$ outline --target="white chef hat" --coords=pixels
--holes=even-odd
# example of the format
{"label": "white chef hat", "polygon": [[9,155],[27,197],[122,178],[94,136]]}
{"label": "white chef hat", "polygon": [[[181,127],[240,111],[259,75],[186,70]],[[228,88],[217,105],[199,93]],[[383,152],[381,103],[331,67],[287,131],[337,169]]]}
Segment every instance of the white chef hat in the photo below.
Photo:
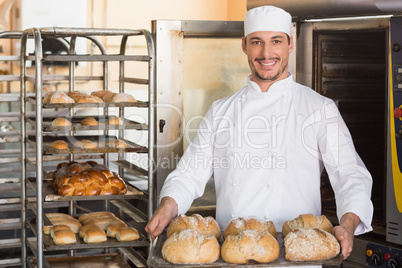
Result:
{"label": "white chef hat", "polygon": [[272,6],[262,6],[251,9],[246,13],[244,22],[244,26],[245,36],[251,33],[259,31],[272,31],[283,32],[290,36],[290,33],[292,25],[292,19],[290,14],[282,9]]}

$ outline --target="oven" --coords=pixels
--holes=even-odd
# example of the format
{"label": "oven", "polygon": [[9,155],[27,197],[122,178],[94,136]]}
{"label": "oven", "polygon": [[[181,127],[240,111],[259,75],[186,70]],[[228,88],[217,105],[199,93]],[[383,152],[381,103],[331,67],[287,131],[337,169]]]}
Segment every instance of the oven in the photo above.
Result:
{"label": "oven", "polygon": [[[373,232],[355,238],[352,255],[342,265],[346,267],[350,266],[397,267],[402,266],[402,148],[402,1],[320,1],[306,0],[300,1],[248,0],[248,8],[266,4],[276,5],[289,11],[294,16],[292,34],[295,39],[295,49],[290,58],[289,69],[297,81],[334,100],[350,131],[357,151],[373,177],[372,201],[374,205]],[[158,199],[160,190],[166,177],[174,168],[183,152],[193,137],[200,120],[214,100],[224,97],[240,89],[245,83],[249,70],[246,57],[241,50],[241,38],[243,34],[243,23],[231,21],[171,21],[157,20],[152,22],[152,31],[155,37],[156,49],[156,94],[158,103],[156,118],[159,128],[156,134],[156,161],[155,204]],[[194,201],[190,211],[214,216],[215,204],[213,178],[210,179],[202,197]],[[322,213],[327,215],[333,223],[337,224],[334,196],[327,177],[324,171],[321,179]]]}

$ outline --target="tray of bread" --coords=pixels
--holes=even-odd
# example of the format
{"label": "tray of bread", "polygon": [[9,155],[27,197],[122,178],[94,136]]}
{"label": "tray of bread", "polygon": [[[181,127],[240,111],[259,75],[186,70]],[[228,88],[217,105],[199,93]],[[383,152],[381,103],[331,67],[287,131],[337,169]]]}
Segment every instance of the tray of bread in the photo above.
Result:
{"label": "tray of bread", "polygon": [[[93,248],[106,248],[129,247],[144,247],[149,245],[148,239],[135,228],[130,226],[111,212],[103,211],[86,213],[76,218],[64,213],[45,213],[45,223],[43,227],[43,242],[46,250],[63,250]],[[33,229],[36,230],[36,219],[31,219],[30,224]]]}
{"label": "tray of bread", "polygon": [[[87,93],[76,91],[65,92],[57,90],[46,93],[42,100],[42,108],[59,108],[100,107],[98,108],[107,107],[149,107],[149,102],[140,101],[138,100],[130,94],[126,93],[117,93],[107,90],[100,90]],[[37,103],[36,102],[35,98],[31,97],[27,97],[27,101],[33,104]]]}
{"label": "tray of bread", "polygon": [[[63,117],[43,117],[42,122],[42,130],[45,132],[51,132],[57,131],[59,132],[66,131],[91,130],[114,130],[123,129],[144,130],[148,130],[148,125],[144,123],[140,123],[129,119],[115,116],[104,116],[95,115],[91,116],[85,116]],[[33,127],[36,123],[35,117],[29,117],[27,120]]]}
{"label": "tray of bread", "polygon": [[[87,256],[73,256],[51,257],[47,257],[46,259],[49,263],[52,268],[67,268],[65,267],[74,268],[92,267],[103,268],[109,268],[114,267],[125,268],[129,268],[131,267],[124,258],[123,254],[117,253],[110,254],[103,254]],[[33,267],[37,267],[37,259],[31,256],[29,260]]]}
{"label": "tray of bread", "polygon": [[[104,135],[106,136],[43,136],[43,150],[44,154],[73,154],[80,153],[78,154],[93,153],[120,153],[126,152],[147,153],[148,149],[145,147],[124,139],[119,139],[114,136]],[[28,136],[28,143],[36,149],[36,136]]]}
{"label": "tray of bread", "polygon": [[191,216],[180,215],[170,222],[168,227],[157,239],[148,258],[148,266],[153,268],[182,267],[264,267],[322,265],[339,265],[343,259],[339,243],[332,234],[332,225],[324,215],[318,216],[307,214],[284,223],[283,232],[277,233],[272,221],[263,221],[253,217],[243,217],[233,220],[222,233],[213,217],[205,217],[195,214]]}
{"label": "tray of bread", "polygon": [[[147,194],[136,187],[126,183],[117,173],[113,172],[105,165],[99,164],[95,161],[90,160],[85,162],[62,162],[57,165],[55,170],[45,174],[46,181],[43,185],[43,194],[45,197],[45,201],[58,201],[81,200],[89,200],[94,199],[98,200],[115,199],[147,199]],[[36,188],[35,182],[35,178],[30,178],[29,180],[32,186]]]}

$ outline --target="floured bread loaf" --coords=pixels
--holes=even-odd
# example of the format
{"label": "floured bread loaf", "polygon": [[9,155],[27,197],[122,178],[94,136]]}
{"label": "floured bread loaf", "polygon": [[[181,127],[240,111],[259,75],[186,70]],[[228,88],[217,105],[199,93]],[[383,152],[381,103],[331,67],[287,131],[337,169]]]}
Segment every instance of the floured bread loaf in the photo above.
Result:
{"label": "floured bread loaf", "polygon": [[296,229],[305,228],[318,228],[326,231],[330,233],[333,233],[333,226],[329,220],[327,219],[325,215],[320,216],[316,216],[312,214],[303,214],[298,217],[294,219],[289,221],[285,221],[283,224],[282,231],[282,237],[284,238],[291,231]]}
{"label": "floured bread loaf", "polygon": [[266,263],[271,262],[275,260],[279,257],[280,250],[279,245],[277,241],[269,232],[261,233],[255,230],[243,230],[240,234],[234,235],[228,235],[222,245],[221,252],[222,257],[224,261],[230,263],[243,264],[247,264],[251,259],[260,263]]}
{"label": "floured bread loaf", "polygon": [[297,229],[288,233],[288,235],[284,238],[285,256],[286,259],[292,261],[317,261],[329,259],[336,257],[340,251],[340,246],[336,238],[330,233],[320,229],[316,228],[315,229],[309,228],[300,228],[302,229]]}
{"label": "floured bread loaf", "polygon": [[168,227],[167,232],[168,237],[177,232],[188,229],[192,229],[196,230],[199,234],[207,236],[213,235],[219,240],[221,233],[219,226],[213,217],[209,216],[205,218],[198,214],[194,214],[190,216],[180,215],[172,220]]}
{"label": "floured bread loaf", "polygon": [[260,233],[269,232],[276,240],[277,236],[277,233],[274,225],[272,221],[264,221],[254,217],[239,217],[239,218],[232,220],[225,229],[223,235],[225,239],[228,235],[237,235],[241,233],[242,231],[247,230],[255,230],[259,232]]}
{"label": "floured bread loaf", "polygon": [[220,248],[219,243],[215,236],[205,236],[200,234],[196,231],[192,229],[182,230],[184,231],[174,233],[166,239],[162,247],[162,255],[164,259],[172,263],[180,264],[197,263],[212,263],[218,260],[220,255]]}

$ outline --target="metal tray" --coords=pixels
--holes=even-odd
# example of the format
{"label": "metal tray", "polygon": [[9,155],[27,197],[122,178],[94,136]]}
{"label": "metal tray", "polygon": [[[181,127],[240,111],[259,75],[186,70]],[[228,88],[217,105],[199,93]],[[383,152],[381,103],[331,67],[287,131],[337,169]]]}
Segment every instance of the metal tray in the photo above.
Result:
{"label": "metal tray", "polygon": [[[107,195],[85,196],[64,196],[56,194],[54,189],[52,185],[48,183],[44,183],[42,188],[43,190],[43,196],[45,196],[44,202],[66,201],[75,200],[73,201],[88,200],[106,200],[129,199],[147,199],[148,195],[136,187],[126,182],[127,192],[125,195]],[[36,188],[35,178],[29,178],[30,183],[35,190]]]}
{"label": "metal tray", "polygon": [[[124,118],[122,118],[122,124],[118,125],[108,125],[107,122],[110,116],[108,117],[102,116],[96,115],[98,116],[93,116],[87,115],[89,116],[75,116],[69,119],[73,125],[69,126],[52,126],[52,121],[57,117],[43,117],[42,130],[45,132],[56,132],[54,131],[60,132],[67,131],[90,130],[118,130],[122,129],[127,130],[127,129],[140,130],[148,130],[148,125],[144,123],[140,123],[135,121]],[[99,125],[91,126],[81,125],[80,123],[83,119],[88,117],[93,117],[98,121]],[[35,126],[36,122],[35,117],[31,117],[26,120],[32,125]]]}
{"label": "metal tray", "polygon": [[[131,247],[145,247],[149,246],[149,239],[142,234],[140,232],[140,238],[134,241],[120,242],[116,240],[118,239],[107,237],[107,241],[102,243],[91,243],[89,244],[84,242],[82,238],[76,233],[76,238],[77,242],[72,244],[62,245],[56,245],[50,235],[43,234],[43,239],[44,249],[49,251],[62,250],[90,249],[108,248]],[[33,230],[37,230],[36,220],[35,218],[30,220],[30,224]]]}
{"label": "metal tray", "polygon": [[[106,136],[48,136],[43,136],[43,142],[42,146],[44,154],[75,154],[98,153],[123,153],[127,152],[146,153],[148,152],[148,149],[144,146],[139,145],[130,141],[123,139],[127,143],[127,148],[110,148],[105,146],[109,140],[118,139],[114,136],[110,136],[106,135]],[[83,139],[87,139],[97,143],[98,148],[90,149],[80,148],[75,146],[74,143],[75,142]],[[64,140],[68,145],[69,149],[55,149],[50,146],[52,142],[57,140]],[[36,149],[36,136],[28,136],[28,143]]]}
{"label": "metal tray", "polygon": [[151,252],[149,258],[148,264],[150,267],[157,268],[182,267],[190,268],[191,267],[270,267],[293,266],[302,266],[325,265],[338,265],[342,262],[343,258],[342,252],[336,257],[328,260],[322,261],[315,261],[299,262],[289,261],[285,259],[285,251],[282,237],[282,233],[278,233],[277,239],[280,246],[280,254],[278,259],[272,262],[268,263],[259,263],[254,261],[250,261],[249,264],[233,264],[227,263],[220,257],[217,261],[213,263],[203,264],[174,264],[167,261],[163,258],[161,251],[163,244],[167,238],[166,231],[159,236],[155,246]]}
{"label": "metal tray", "polygon": [[[131,266],[127,263],[122,254],[115,253],[113,254],[107,254],[88,256],[76,256],[54,257],[47,257],[46,259],[50,264],[52,268],[66,268],[64,267],[75,268],[89,267],[106,268],[114,267],[125,268],[130,268]],[[31,262],[33,267],[37,267],[36,262],[36,258],[31,258],[30,262]]]}

